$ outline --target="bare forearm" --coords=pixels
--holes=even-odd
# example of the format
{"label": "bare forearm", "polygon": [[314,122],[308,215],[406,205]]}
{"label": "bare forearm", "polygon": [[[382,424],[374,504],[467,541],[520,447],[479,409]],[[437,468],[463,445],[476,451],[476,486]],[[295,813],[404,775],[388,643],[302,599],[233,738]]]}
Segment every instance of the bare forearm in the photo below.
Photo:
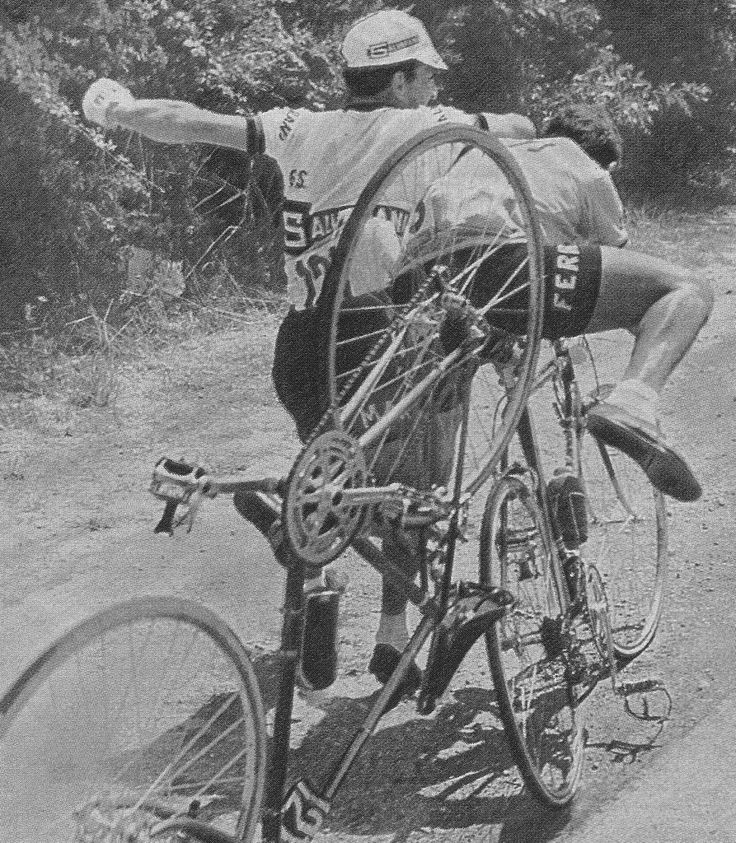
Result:
{"label": "bare forearm", "polygon": [[137,132],[155,141],[173,144],[203,143],[230,147],[254,154],[262,152],[262,136],[257,130],[257,118],[223,115],[205,110],[183,101],[160,99],[137,99],[130,105],[113,105],[108,112],[108,121]]}

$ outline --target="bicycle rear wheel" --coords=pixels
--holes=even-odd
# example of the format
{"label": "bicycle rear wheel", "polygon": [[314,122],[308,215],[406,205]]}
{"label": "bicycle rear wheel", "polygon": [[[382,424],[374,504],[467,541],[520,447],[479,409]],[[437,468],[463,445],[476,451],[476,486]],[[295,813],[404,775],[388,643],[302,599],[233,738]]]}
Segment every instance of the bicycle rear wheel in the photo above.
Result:
{"label": "bicycle rear wheel", "polygon": [[[38,657],[0,700],[0,797],[4,835],[15,843],[53,843],[88,840],[147,840],[158,823],[190,814],[246,841],[254,836],[259,817],[265,770],[265,721],[257,683],[248,656],[234,633],[215,615],[194,603],[173,598],[148,598],[114,606],[79,624]],[[155,836],[155,840],[172,841],[179,839],[173,831]]]}
{"label": "bicycle rear wheel", "polygon": [[583,771],[584,741],[581,711],[576,705],[567,660],[562,587],[553,570],[555,549],[534,493],[529,484],[517,476],[507,474],[494,488],[488,498],[483,521],[480,551],[480,582],[502,587],[514,595],[516,603],[485,637],[500,715],[511,750],[525,783],[539,800],[552,807],[563,807],[573,798]]}
{"label": "bicycle rear wheel", "polygon": [[[524,404],[536,362],[543,316],[543,257],[540,234],[527,184],[508,150],[484,132],[460,126],[435,127],[418,134],[387,160],[364,190],[341,238],[320,302],[326,317],[324,354],[330,422],[359,441],[368,456],[368,468],[381,484],[399,480],[423,489],[445,482],[456,450],[464,395],[471,388],[469,438],[464,451],[463,488],[472,494],[486,481],[513,433]],[[438,447],[426,445],[426,432],[431,423],[443,430],[442,438],[451,444],[444,459],[437,456]],[[485,340],[477,333],[479,313],[491,327],[491,337]]]}
{"label": "bicycle rear wheel", "polygon": [[621,661],[630,660],[642,653],[651,643],[656,633],[662,611],[667,563],[667,519],[664,498],[649,482],[641,468],[627,456],[615,449],[605,446],[587,433],[583,439],[582,458],[582,472],[588,507],[589,537],[584,549],[600,572],[608,598],[611,628],[615,653]]}

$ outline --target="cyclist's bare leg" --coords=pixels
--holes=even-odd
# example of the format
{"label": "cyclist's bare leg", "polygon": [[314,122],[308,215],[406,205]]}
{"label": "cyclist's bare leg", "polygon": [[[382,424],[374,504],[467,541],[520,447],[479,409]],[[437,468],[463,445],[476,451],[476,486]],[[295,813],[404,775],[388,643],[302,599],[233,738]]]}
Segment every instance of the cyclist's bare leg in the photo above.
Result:
{"label": "cyclist's bare leg", "polygon": [[[462,405],[445,406],[445,390],[441,388],[435,396],[422,434],[406,450],[403,441],[396,442],[396,454],[391,447],[384,448],[381,464],[375,466],[378,476],[424,490],[447,483],[452,471],[455,449],[455,435],[462,412]],[[405,596],[385,577],[382,582],[381,614],[375,640],[375,646],[369,665],[369,670],[382,684],[387,681],[409,639],[406,611],[407,601]],[[384,555],[408,576],[413,578],[418,573],[421,538],[417,532],[405,532],[399,525],[384,524],[379,530]],[[421,671],[414,663],[401,686],[401,695],[414,693],[421,681]],[[393,469],[395,455],[404,451],[399,465]]]}
{"label": "cyclist's bare leg", "polygon": [[[382,583],[381,615],[375,638],[375,646],[368,667],[369,671],[383,684],[387,681],[399,661],[400,655],[409,640],[407,617],[407,608],[408,602],[405,596],[384,577]],[[382,538],[382,546],[384,555],[411,578],[416,575],[418,568],[418,541],[416,535],[411,535],[397,528],[386,528]],[[421,670],[413,663],[400,689],[399,696],[409,695],[416,691],[421,681]]]}
{"label": "cyclist's bare leg", "polygon": [[586,331],[591,333],[623,327],[634,333],[635,341],[631,357],[620,382],[608,398],[592,409],[588,416],[588,426],[591,432],[607,445],[620,449],[641,465],[652,483],[664,493],[682,501],[693,501],[700,497],[702,489],[684,459],[674,450],[665,445],[659,429],[656,409],[658,396],[669,376],[692,345],[712,311],[713,295],[709,287],[690,273],[656,258],[634,252],[603,247],[600,294]]}
{"label": "cyclist's bare leg", "polygon": [[629,329],[636,337],[632,356],[621,380],[637,379],[659,393],[674,369],[691,346],[710,315],[713,305],[713,295],[708,285],[688,271],[651,256],[624,249],[601,247],[602,275],[599,296],[587,329],[589,333],[619,328]]}

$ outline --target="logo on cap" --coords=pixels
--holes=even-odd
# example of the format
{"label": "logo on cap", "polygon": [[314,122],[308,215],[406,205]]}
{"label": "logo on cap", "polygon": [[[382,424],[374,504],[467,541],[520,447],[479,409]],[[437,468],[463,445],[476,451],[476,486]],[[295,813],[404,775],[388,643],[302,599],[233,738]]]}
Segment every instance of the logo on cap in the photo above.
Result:
{"label": "logo on cap", "polygon": [[416,35],[394,42],[389,42],[385,41],[370,45],[367,49],[367,54],[368,58],[377,59],[419,44],[421,39],[418,35]]}

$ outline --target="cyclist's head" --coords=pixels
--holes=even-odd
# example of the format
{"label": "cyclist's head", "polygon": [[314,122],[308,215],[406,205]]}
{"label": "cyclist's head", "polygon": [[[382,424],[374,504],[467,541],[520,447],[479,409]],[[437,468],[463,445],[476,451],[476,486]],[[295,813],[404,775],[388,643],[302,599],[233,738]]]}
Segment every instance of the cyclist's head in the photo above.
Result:
{"label": "cyclist's head", "polygon": [[448,69],[437,52],[423,24],[416,18],[398,10],[386,10],[366,16],[353,25],[344,38],[341,50],[345,63],[344,76],[350,98],[364,100],[375,100],[377,104],[396,105],[404,107],[415,107],[428,104],[437,92],[433,77],[434,71]]}
{"label": "cyclist's head", "polygon": [[620,135],[612,121],[605,111],[581,104],[565,106],[543,128],[542,137],[566,137],[572,139],[594,160],[605,169],[611,169],[620,161],[622,153],[622,143]]}

